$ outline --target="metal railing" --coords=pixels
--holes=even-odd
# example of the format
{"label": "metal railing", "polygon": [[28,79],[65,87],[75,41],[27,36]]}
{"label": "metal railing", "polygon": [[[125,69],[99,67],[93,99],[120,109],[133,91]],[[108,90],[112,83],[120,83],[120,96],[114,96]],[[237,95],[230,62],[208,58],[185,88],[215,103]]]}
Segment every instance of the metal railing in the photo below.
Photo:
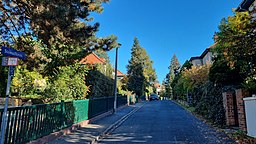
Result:
{"label": "metal railing", "polygon": [[[114,106],[114,97],[104,97],[106,98],[101,98],[85,100],[80,100],[68,102],[63,101],[59,103],[47,104],[35,105],[31,106],[17,107],[8,108],[7,116],[7,126],[5,136],[5,143],[25,143],[39,138],[48,135],[53,132],[55,132],[67,127],[71,126],[71,125],[91,118],[101,114],[108,111],[113,110]],[[121,97],[118,97],[117,102],[118,107],[127,104],[127,99],[126,95]],[[3,109],[0,109],[0,127],[1,125],[2,117],[3,113]]]}

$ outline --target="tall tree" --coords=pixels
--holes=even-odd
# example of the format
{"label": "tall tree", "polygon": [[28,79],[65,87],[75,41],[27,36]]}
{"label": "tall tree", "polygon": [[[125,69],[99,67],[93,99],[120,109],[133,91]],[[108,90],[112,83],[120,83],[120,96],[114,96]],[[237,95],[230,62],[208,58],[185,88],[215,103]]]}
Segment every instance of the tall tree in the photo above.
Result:
{"label": "tall tree", "polygon": [[173,82],[172,80],[171,86],[173,90],[173,99],[176,99],[179,95],[180,94],[178,89],[175,88],[179,88],[178,83],[179,85],[179,80],[180,80],[182,76],[182,72],[186,70],[188,70],[192,68],[192,66],[191,61],[190,63],[187,59],[184,64],[182,66],[179,71],[175,76]]}
{"label": "tall tree", "polygon": [[167,95],[172,96],[173,96],[173,90],[171,86],[172,83],[175,77],[175,76],[178,72],[180,68],[180,64],[175,54],[174,54],[171,60],[169,68],[169,72],[166,77],[166,81],[165,86]]}
{"label": "tall tree", "polygon": [[[18,82],[22,82],[25,75],[28,78],[33,78],[32,80],[38,81],[37,77],[28,77],[25,71],[32,75],[36,74],[42,77],[42,81],[47,81],[47,95],[52,96],[56,94],[64,96],[71,96],[69,92],[80,94],[85,94],[85,74],[87,71],[79,65],[80,59],[90,52],[96,50],[101,49],[106,51],[111,49],[117,47],[117,37],[113,36],[101,37],[96,36],[100,26],[98,22],[93,23],[93,17],[89,16],[94,12],[99,13],[103,11],[103,3],[109,2],[109,0],[36,0],[1,0],[0,5],[0,44],[25,52],[27,56],[27,60],[21,63],[20,71],[16,71],[16,76],[18,72],[20,72],[19,76],[21,77]],[[0,66],[0,75],[6,75],[6,70],[3,70]],[[24,93],[24,95],[29,93]]]}
{"label": "tall tree", "polygon": [[[36,55],[40,60],[44,60],[47,65],[45,69],[46,73],[59,66],[63,66],[74,63],[86,54],[86,52],[99,49],[109,50],[117,46],[116,37],[114,36],[110,36],[103,38],[96,37],[96,33],[99,29],[99,23],[89,24],[94,19],[89,16],[92,12],[101,13],[103,10],[102,3],[108,2],[110,0],[95,0],[91,1],[85,0],[64,0],[60,1],[56,0],[51,1],[43,0],[17,0],[9,1],[5,0],[0,3],[1,14],[0,19],[1,23],[0,28],[0,38],[3,45],[11,46],[19,50],[23,51],[29,56],[39,49],[43,51],[44,57]],[[41,46],[31,50],[30,43],[34,40],[41,42]]]}
{"label": "tall tree", "polygon": [[[93,12],[101,13],[103,11],[102,2],[108,2],[109,0],[67,0],[58,1],[58,0],[49,1],[45,0],[15,0],[11,1],[3,0],[0,5],[1,15],[0,19],[2,24],[0,28],[1,32],[1,39],[2,39],[11,43],[17,41],[17,36],[20,37],[26,35],[31,35],[41,40],[48,46],[60,41],[65,44],[69,44],[83,46],[88,45],[87,49],[93,48],[89,46],[99,47],[106,40],[109,44],[113,43],[106,39],[97,39],[94,34],[97,32],[99,27],[99,23],[95,23],[94,25],[89,25],[88,22],[92,21],[92,17],[89,17],[90,13]],[[92,43],[87,43],[90,41]]]}
{"label": "tall tree", "polygon": [[[217,45],[216,49],[218,54],[217,58],[213,66],[211,76],[217,82],[224,85],[232,83],[236,84],[241,85],[241,81],[243,81],[245,86],[252,90],[252,91],[256,92],[256,53],[255,49],[256,45],[256,30],[255,32],[256,25],[256,21],[246,12],[239,12],[234,15],[222,20],[219,26],[219,32],[217,32]],[[224,81],[217,78],[221,77],[236,77],[235,81],[229,80]],[[222,67],[228,67],[223,71],[218,70]],[[213,72],[216,71],[218,72]]]}
{"label": "tall tree", "polygon": [[142,55],[141,53],[143,68],[143,74],[145,77],[145,91],[148,93],[152,93],[153,91],[153,87],[155,86],[153,86],[157,79],[156,73],[154,68],[153,67],[153,62],[148,55],[145,49],[144,48],[140,49],[142,50]]}
{"label": "tall tree", "polygon": [[133,91],[136,95],[141,96],[145,94],[145,91],[148,91],[148,89],[153,83],[156,79],[156,74],[154,69],[152,65],[153,63],[153,61],[151,61],[149,56],[147,54],[145,49],[140,46],[139,41],[135,36],[134,43],[132,49],[131,55],[132,55],[128,65],[127,64],[128,74],[128,90]]}

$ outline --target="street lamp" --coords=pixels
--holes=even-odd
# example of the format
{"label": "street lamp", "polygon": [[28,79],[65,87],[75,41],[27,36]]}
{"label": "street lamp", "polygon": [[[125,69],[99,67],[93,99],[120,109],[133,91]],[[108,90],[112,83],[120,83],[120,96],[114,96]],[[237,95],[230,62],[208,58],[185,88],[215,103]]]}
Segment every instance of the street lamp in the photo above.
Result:
{"label": "street lamp", "polygon": [[121,45],[119,42],[118,45],[116,49],[116,53],[115,64],[115,76],[114,91],[114,107],[113,112],[115,113],[116,112],[117,104],[117,68],[118,54],[118,49]]}

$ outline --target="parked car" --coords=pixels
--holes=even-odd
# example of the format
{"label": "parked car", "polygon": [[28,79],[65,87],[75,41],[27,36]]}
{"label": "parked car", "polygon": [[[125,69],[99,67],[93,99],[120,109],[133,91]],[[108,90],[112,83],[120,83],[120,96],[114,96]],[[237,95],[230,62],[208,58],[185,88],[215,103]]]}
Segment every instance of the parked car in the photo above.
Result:
{"label": "parked car", "polygon": [[149,98],[150,101],[155,100],[159,100],[159,96],[156,94],[151,94]]}

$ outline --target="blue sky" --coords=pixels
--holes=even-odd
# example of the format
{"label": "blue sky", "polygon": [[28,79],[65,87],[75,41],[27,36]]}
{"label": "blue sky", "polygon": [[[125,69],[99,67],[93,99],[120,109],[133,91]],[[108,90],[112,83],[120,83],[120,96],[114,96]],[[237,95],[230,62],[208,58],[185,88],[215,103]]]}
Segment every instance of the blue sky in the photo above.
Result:
{"label": "blue sky", "polygon": [[[177,56],[181,65],[188,59],[193,56],[199,56],[208,47],[213,44],[213,39],[212,39],[214,32],[218,30],[218,26],[222,18],[233,15],[232,8],[236,8],[240,4],[242,0],[182,0],[111,0],[109,4],[104,4],[104,10],[102,14],[96,15],[93,14],[94,20],[100,23],[100,28],[97,36],[107,36],[113,34],[118,37],[118,42],[122,44],[121,48],[119,50],[118,69],[124,73],[127,71],[126,66],[131,56],[131,48],[133,44],[134,37],[138,38],[142,47],[144,47],[150,57],[154,62],[153,66],[156,70],[156,71],[160,84],[168,72],[168,68],[171,59],[174,54]],[[111,50],[109,54],[112,65],[114,66],[115,50]]]}

